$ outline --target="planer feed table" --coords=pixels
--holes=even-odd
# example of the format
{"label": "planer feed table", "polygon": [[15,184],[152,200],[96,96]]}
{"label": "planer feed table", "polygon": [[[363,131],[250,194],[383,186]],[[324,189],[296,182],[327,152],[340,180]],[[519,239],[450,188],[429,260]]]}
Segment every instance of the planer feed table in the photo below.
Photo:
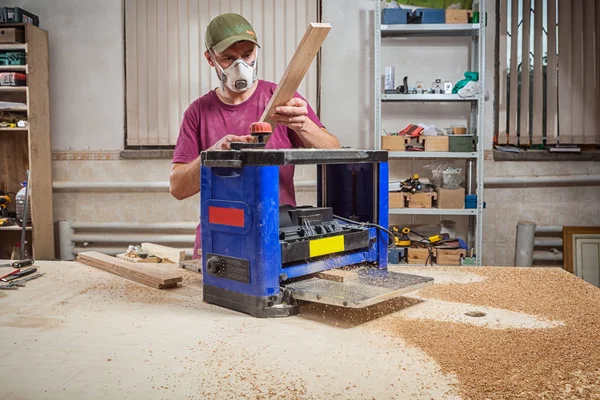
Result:
{"label": "planer feed table", "polygon": [[[315,302],[354,308],[372,305],[432,284],[434,279],[388,271],[388,245],[392,240],[383,228],[388,228],[388,152],[382,151],[343,149],[296,149],[280,150],[258,149],[241,149],[230,151],[206,151],[201,153],[201,185],[200,198],[203,286],[204,301],[260,317],[282,317],[299,313],[298,300]],[[317,166],[317,207],[279,204],[279,168],[308,164]],[[339,267],[355,268],[357,278],[347,282],[334,282],[314,277],[317,273]]]}

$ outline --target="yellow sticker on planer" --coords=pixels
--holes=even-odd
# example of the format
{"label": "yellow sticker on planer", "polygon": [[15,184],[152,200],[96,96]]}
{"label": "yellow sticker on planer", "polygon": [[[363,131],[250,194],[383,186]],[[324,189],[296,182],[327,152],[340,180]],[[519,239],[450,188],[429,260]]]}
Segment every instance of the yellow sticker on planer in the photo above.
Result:
{"label": "yellow sticker on planer", "polygon": [[315,257],[328,254],[344,251],[344,237],[342,234],[341,236],[337,236],[320,239],[313,240],[309,242],[309,251],[310,257]]}

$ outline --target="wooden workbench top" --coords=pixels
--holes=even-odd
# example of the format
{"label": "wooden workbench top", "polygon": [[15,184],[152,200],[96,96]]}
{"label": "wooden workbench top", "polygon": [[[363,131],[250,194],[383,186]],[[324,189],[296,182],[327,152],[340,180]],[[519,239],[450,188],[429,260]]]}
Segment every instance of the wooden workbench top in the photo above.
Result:
{"label": "wooden workbench top", "polygon": [[0,356],[5,374],[0,374],[3,398],[191,398],[214,399],[220,398],[351,399],[539,398],[599,398],[600,390],[600,290],[560,269],[468,267],[390,267],[394,270],[435,277],[434,286],[384,304],[359,311],[312,304],[303,305],[300,316],[281,319],[258,319],[201,302],[201,275],[165,264],[165,268],[183,274],[183,284],[176,289],[156,290],[76,262],[36,262],[36,266],[46,275],[15,291],[0,291]]}

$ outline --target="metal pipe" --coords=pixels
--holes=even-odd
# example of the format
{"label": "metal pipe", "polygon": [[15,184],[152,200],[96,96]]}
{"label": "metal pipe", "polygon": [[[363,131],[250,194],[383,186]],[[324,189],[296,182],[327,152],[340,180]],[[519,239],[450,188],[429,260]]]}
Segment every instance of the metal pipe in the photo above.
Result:
{"label": "metal pipe", "polygon": [[576,184],[580,185],[595,184],[600,184],[600,175],[586,174],[588,175],[542,175],[522,176],[500,177],[489,177],[484,179],[484,186],[503,185],[514,185],[537,184]]}
{"label": "metal pipe", "polygon": [[562,238],[535,238],[534,241],[534,246],[553,247],[559,247],[563,246],[563,243]]}
{"label": "metal pipe", "polygon": [[123,230],[133,231],[138,230],[183,230],[196,231],[198,223],[188,222],[175,222],[153,223],[139,223],[131,222],[133,223],[121,222],[99,222],[75,221],[70,224],[71,229],[84,230],[110,230],[114,231]]}
{"label": "metal pipe", "polygon": [[74,232],[73,233],[72,225],[71,221],[63,220],[59,220],[58,223],[59,256],[61,260],[73,260],[73,251],[74,245],[71,239]]}
{"label": "metal pipe", "polygon": [[563,259],[563,253],[559,251],[555,250],[556,251],[534,251],[533,254],[533,260],[540,261],[562,261]]}
{"label": "metal pipe", "polygon": [[557,225],[550,225],[548,226],[536,226],[536,233],[562,233],[563,230],[563,226]]}
{"label": "metal pipe", "polygon": [[195,235],[183,235],[161,234],[135,234],[131,233],[125,234],[92,234],[84,233],[82,234],[76,233],[72,235],[71,241],[78,243],[88,242],[107,243],[123,243],[130,244],[143,242],[164,243],[194,243],[195,239]]}
{"label": "metal pipe", "polygon": [[516,245],[515,258],[514,265],[518,267],[531,267],[533,263],[533,252],[535,232],[535,228],[536,224],[534,222],[526,221],[520,221],[517,226]]}
{"label": "metal pipe", "polygon": [[[149,190],[169,192],[170,186],[169,181],[53,181],[53,190],[120,190],[143,191]],[[295,187],[316,187],[317,181],[315,180],[301,180],[294,183]]]}

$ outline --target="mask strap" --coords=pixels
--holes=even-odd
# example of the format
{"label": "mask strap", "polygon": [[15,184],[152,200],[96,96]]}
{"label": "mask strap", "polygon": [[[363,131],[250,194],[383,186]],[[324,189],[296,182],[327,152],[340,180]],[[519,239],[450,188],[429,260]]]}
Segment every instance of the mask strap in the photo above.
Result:
{"label": "mask strap", "polygon": [[212,57],[213,61],[213,62],[218,69],[219,69],[221,73],[221,77],[219,79],[221,83],[221,89],[225,91],[225,83],[227,78],[225,74],[224,70],[217,61],[216,58],[216,54],[212,51],[214,50],[210,49],[208,50]]}

